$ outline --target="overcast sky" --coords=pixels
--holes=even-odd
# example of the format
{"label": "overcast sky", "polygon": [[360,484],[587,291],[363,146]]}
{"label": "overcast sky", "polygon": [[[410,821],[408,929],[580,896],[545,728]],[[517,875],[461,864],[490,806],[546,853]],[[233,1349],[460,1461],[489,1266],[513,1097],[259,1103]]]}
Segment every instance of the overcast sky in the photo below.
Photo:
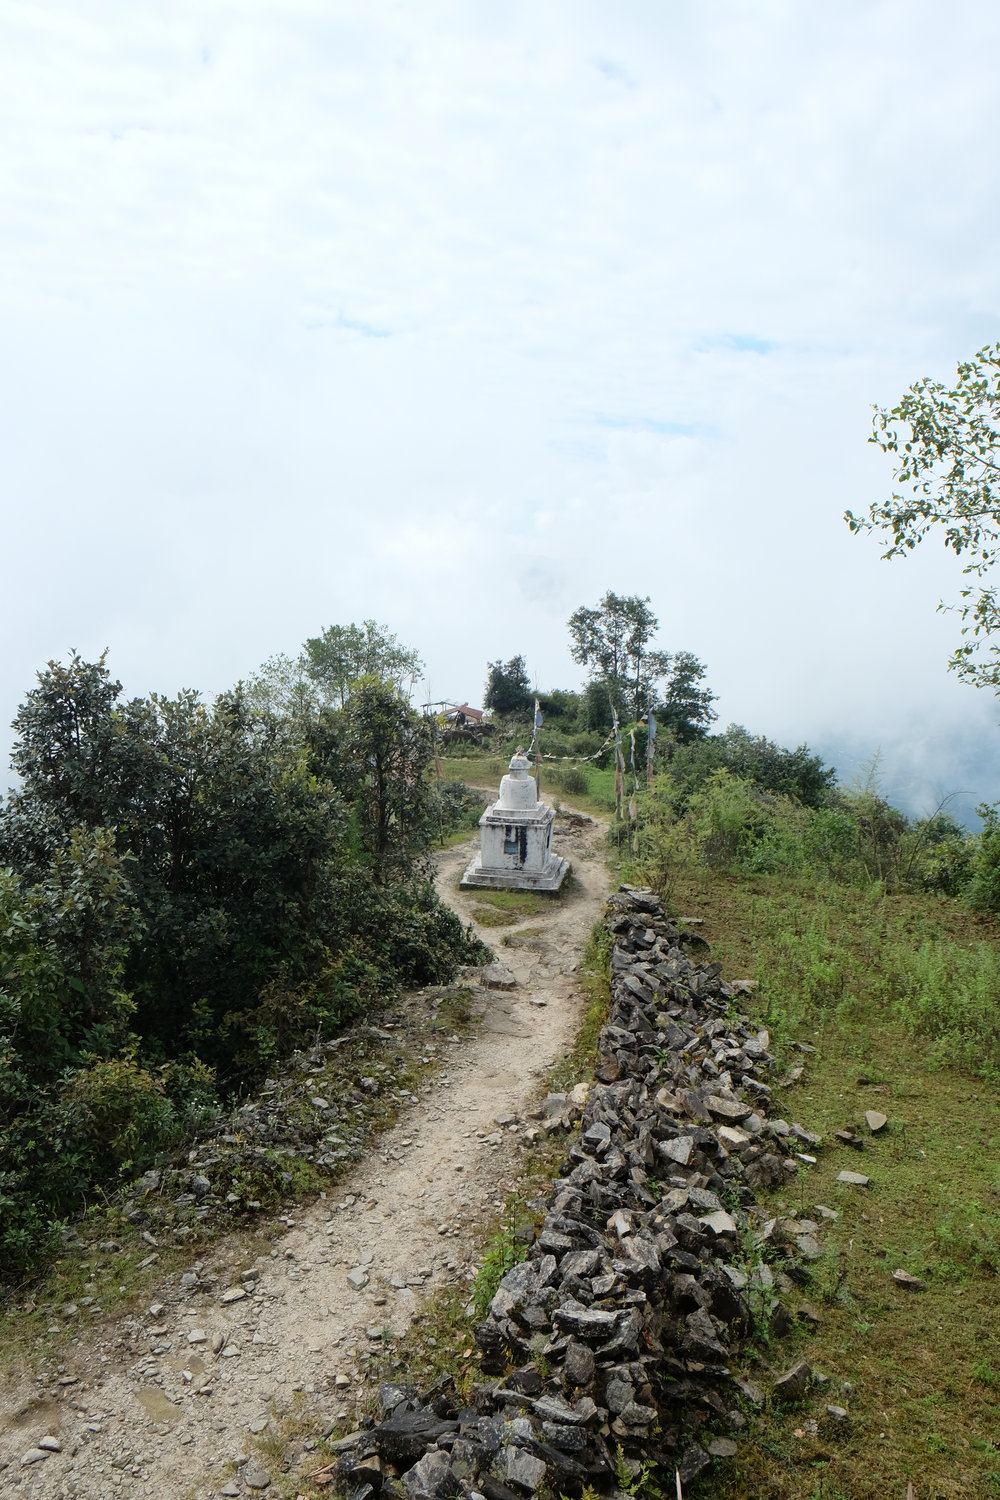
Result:
{"label": "overcast sky", "polygon": [[912,801],[959,789],[967,802],[999,796],[997,699],[960,685],[945,670],[958,625],[934,607],[959,589],[957,566],[935,542],[904,563],[880,563],[877,541],[849,535],[841,516],[891,492],[890,462],[868,443],[872,403],[891,404],[923,374],[948,379],[960,359],[1000,337],[1000,7],[988,0],[845,0],[827,7],[795,0],[505,0],[238,0],[7,1],[0,17],[0,410],[3,474],[1,725],[49,658],[103,650],[130,693],[222,688],[331,623],[376,618],[423,655],[428,697],[480,700],[487,660],[524,653],[541,687],[577,684],[564,621],[607,589],[651,596],[665,649],[690,649],[706,662],[721,717],[791,744],[804,740],[857,761],[882,745],[892,790]]}

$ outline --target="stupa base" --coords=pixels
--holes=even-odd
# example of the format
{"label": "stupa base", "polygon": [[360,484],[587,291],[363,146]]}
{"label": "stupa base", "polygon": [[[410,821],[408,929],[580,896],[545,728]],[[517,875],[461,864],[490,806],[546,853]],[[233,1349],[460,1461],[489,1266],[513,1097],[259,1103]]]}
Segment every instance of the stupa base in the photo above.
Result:
{"label": "stupa base", "polygon": [[485,888],[499,890],[517,890],[547,892],[558,892],[571,867],[568,860],[554,855],[549,858],[541,871],[484,867],[481,862],[481,855],[477,854],[465,870],[460,883],[461,888]]}

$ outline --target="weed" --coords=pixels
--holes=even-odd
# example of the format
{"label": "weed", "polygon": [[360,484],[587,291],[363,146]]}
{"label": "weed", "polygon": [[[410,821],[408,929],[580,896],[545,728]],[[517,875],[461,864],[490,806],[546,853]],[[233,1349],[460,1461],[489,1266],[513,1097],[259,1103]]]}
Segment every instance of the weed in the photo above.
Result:
{"label": "weed", "polygon": [[507,1206],[501,1226],[485,1248],[473,1287],[472,1302],[476,1322],[485,1320],[488,1309],[503,1277],[515,1265],[523,1261],[526,1255],[526,1246],[518,1236],[518,1205],[516,1200]]}

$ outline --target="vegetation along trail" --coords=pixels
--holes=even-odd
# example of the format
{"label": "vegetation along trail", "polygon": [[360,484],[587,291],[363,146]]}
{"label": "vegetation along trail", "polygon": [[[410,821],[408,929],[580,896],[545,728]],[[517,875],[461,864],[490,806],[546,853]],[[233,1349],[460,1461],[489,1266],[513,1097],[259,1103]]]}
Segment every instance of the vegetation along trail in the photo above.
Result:
{"label": "vegetation along trail", "polygon": [[[281,1476],[294,1412],[300,1439],[354,1413],[363,1354],[406,1329],[422,1295],[438,1286],[470,1279],[485,1226],[516,1182],[527,1122],[547,1069],[573,1045],[583,1000],[577,975],[582,952],[607,892],[602,825],[570,817],[557,823],[557,842],[574,864],[571,886],[560,899],[458,890],[457,881],[475,846],[471,840],[437,855],[440,894],[492,945],[517,982],[510,990],[476,986],[473,1010],[483,1018],[469,1039],[452,1039],[445,1068],[422,1087],[419,1098],[332,1195],[273,1225],[271,1239],[228,1237],[185,1274],[175,1273],[148,1298],[148,1309],[83,1333],[59,1355],[65,1370],[43,1393],[25,1376],[7,1387],[0,1400],[0,1487],[19,1496],[105,1500],[109,1495],[152,1494],[174,1500],[284,1492]],[[46,1455],[24,1465],[25,1454],[50,1437],[60,1446]]]}

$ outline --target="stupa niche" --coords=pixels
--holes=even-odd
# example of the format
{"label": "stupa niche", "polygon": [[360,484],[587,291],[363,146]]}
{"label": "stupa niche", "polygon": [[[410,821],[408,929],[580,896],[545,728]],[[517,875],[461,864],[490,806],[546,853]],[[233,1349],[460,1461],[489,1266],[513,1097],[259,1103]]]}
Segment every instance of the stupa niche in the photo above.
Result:
{"label": "stupa niche", "polygon": [[498,800],[489,807],[480,819],[480,851],[466,869],[461,882],[462,887],[549,891],[557,891],[570,868],[569,862],[552,851],[552,836],[555,814],[552,808],[538,799],[537,784],[530,772],[530,763],[520,747],[510,761],[508,773],[501,780]]}

